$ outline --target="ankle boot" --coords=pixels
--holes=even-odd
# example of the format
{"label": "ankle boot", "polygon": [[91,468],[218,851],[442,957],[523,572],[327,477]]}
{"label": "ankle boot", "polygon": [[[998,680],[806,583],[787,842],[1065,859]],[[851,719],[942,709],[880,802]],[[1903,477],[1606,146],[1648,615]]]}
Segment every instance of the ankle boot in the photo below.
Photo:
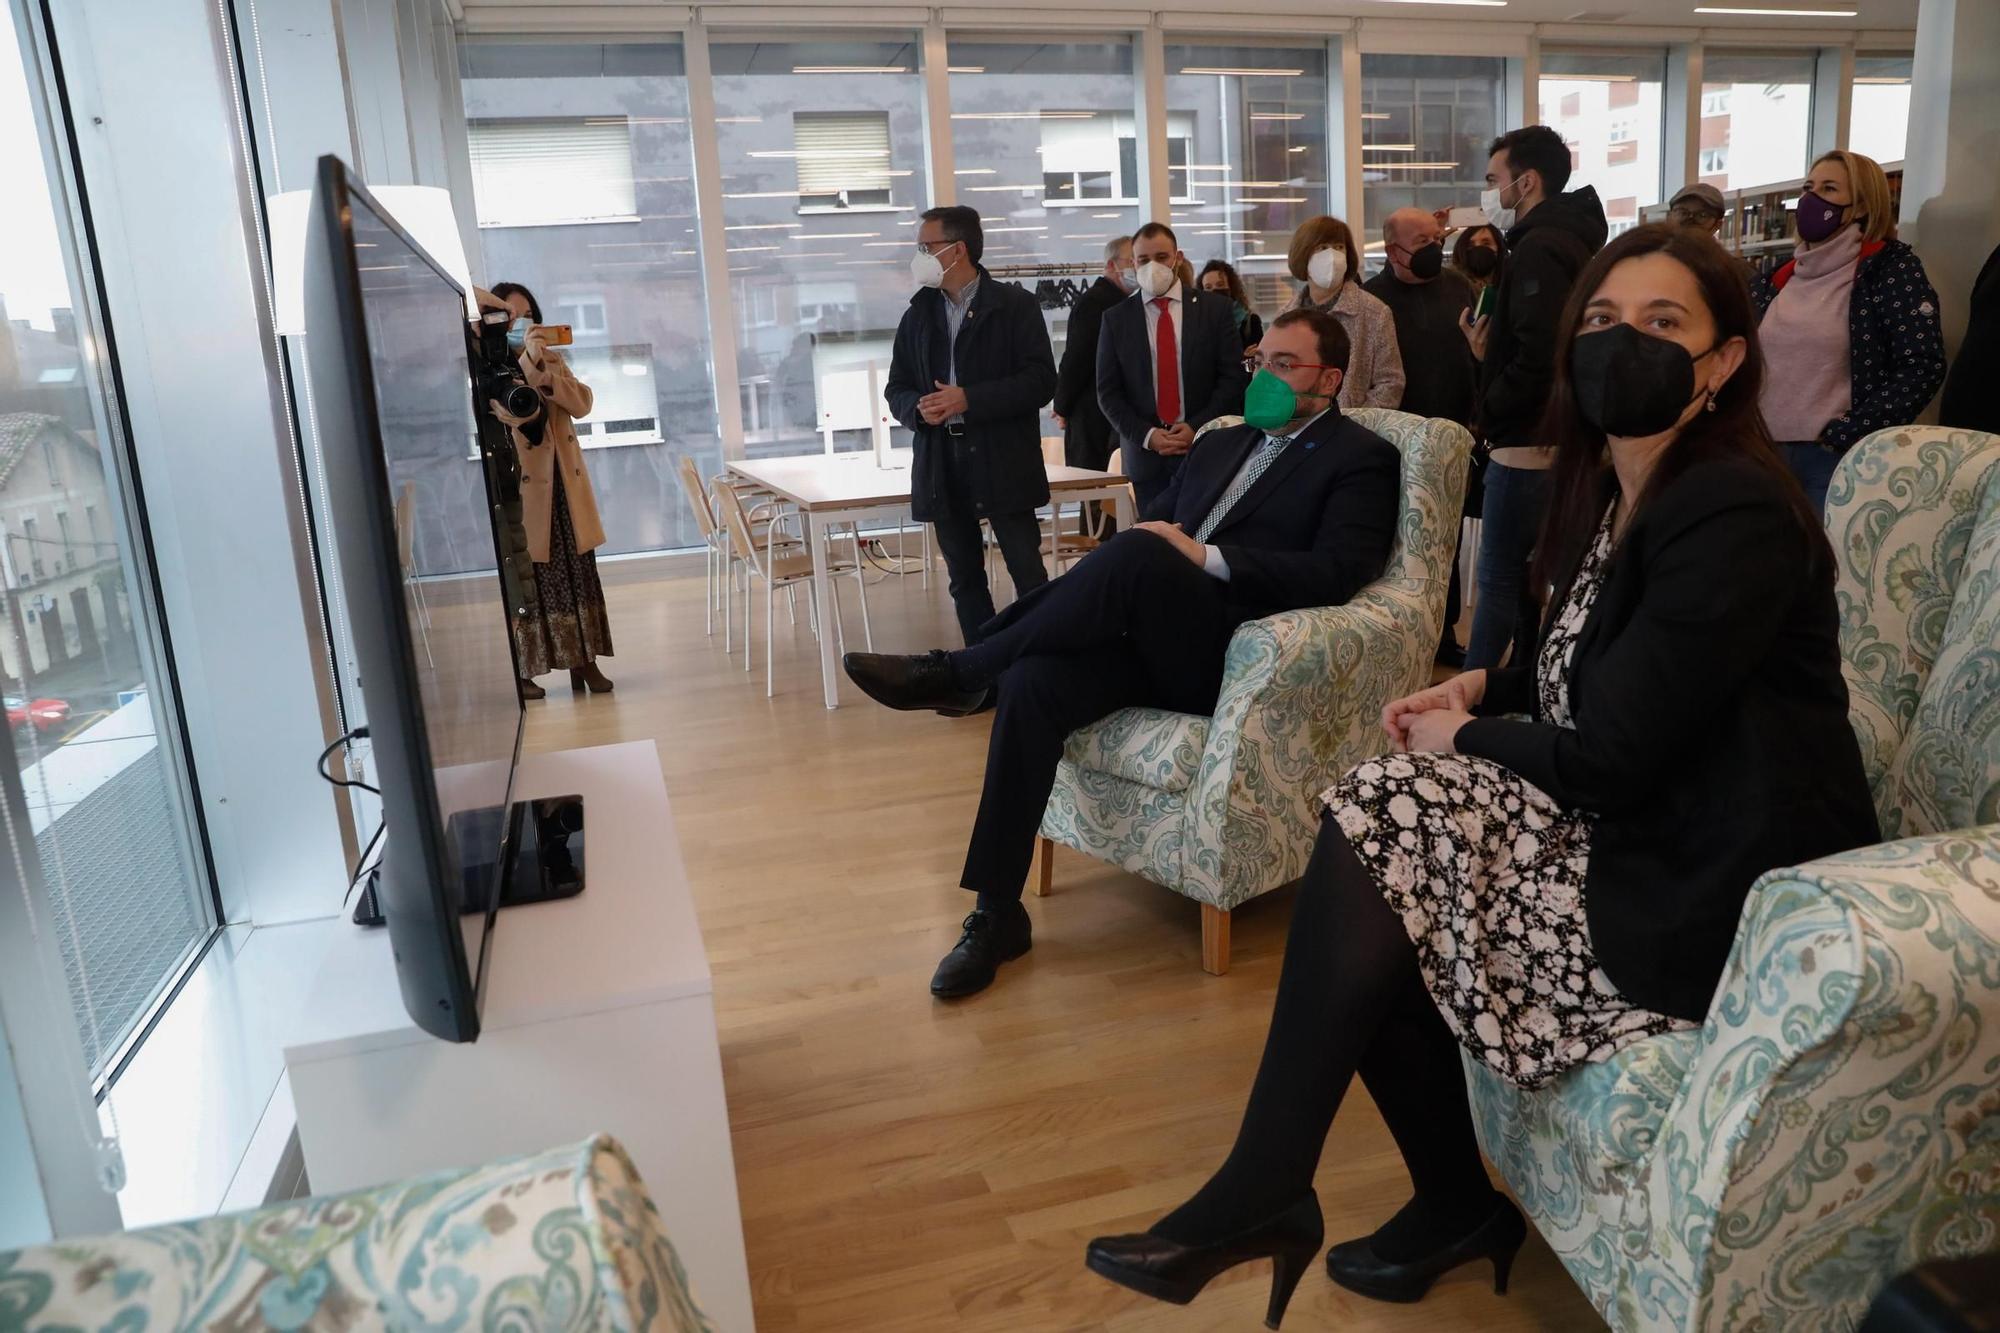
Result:
{"label": "ankle boot", "polygon": [[604,676],[594,660],[579,668],[572,668],[570,672],[571,687],[574,692],[583,692],[586,688],[592,693],[608,693],[614,689],[613,681]]}
{"label": "ankle boot", "polygon": [[526,678],[519,679],[520,695],[523,700],[539,700],[546,697],[546,690],[532,679]]}

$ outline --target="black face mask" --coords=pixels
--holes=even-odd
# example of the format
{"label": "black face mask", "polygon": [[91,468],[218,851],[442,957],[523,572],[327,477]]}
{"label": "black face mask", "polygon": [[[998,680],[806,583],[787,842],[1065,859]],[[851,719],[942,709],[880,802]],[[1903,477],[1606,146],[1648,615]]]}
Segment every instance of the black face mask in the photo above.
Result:
{"label": "black face mask", "polygon": [[1414,276],[1422,280],[1434,279],[1441,271],[1444,255],[1441,242],[1434,242],[1407,253],[1407,267]]}
{"label": "black face mask", "polygon": [[1656,435],[1673,428],[1690,402],[1696,398],[1694,357],[1677,342],[1645,334],[1622,322],[1609,329],[1577,337],[1572,345],[1571,370],[1578,406],[1585,420],[1608,436],[1635,438]]}
{"label": "black face mask", "polygon": [[1472,246],[1465,253],[1465,267],[1475,276],[1483,279],[1491,276],[1498,268],[1501,257],[1499,251],[1485,246]]}

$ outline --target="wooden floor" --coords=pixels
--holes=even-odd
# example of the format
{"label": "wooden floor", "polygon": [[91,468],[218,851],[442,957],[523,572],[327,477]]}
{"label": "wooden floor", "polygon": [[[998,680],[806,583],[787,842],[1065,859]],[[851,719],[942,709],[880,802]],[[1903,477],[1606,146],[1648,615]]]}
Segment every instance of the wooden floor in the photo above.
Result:
{"label": "wooden floor", "polygon": [[[1231,1143],[1265,1031],[1292,895],[1281,890],[1235,912],[1233,971],[1220,979],[1202,973],[1197,904],[1065,849],[1057,851],[1055,896],[1031,901],[1037,944],[985,994],[952,1004],[932,1000],[926,982],[970,902],[955,884],[976,799],[989,716],[958,720],[881,710],[843,683],[843,708],[822,707],[812,636],[779,616],[777,698],[763,697],[761,638],[748,676],[703,634],[700,561],[686,573],[605,565],[617,657],[603,663],[618,688],[611,696],[573,696],[559,677],[531,712],[527,744],[537,751],[644,738],[657,741],[715,976],[721,1042],[758,1326],[765,1333],[817,1330],[1216,1330],[1260,1327],[1269,1266],[1238,1268],[1184,1309],[1153,1302],[1090,1275],[1081,1261],[1090,1236],[1143,1228],[1198,1187]],[[1492,1294],[1489,1269],[1461,1269],[1414,1306],[1381,1305],[1341,1291],[1316,1267],[1297,1294],[1285,1329],[1596,1329],[1603,1325],[1538,1238],[1518,1260],[1507,1297]],[[1407,1179],[1385,1129],[1357,1083],[1334,1124],[1317,1182],[1330,1241],[1373,1230],[1407,1198]],[[870,587],[876,647],[912,651],[953,641],[943,582],[906,577]]]}

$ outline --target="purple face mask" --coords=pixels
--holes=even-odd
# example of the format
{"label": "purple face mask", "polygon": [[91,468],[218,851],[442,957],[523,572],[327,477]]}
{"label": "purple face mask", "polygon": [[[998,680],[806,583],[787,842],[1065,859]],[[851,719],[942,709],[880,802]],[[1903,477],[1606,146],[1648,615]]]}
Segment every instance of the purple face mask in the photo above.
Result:
{"label": "purple face mask", "polygon": [[1818,243],[1833,235],[1842,225],[1842,206],[1830,203],[1816,194],[1806,193],[1799,198],[1795,213],[1797,233],[1807,243]]}

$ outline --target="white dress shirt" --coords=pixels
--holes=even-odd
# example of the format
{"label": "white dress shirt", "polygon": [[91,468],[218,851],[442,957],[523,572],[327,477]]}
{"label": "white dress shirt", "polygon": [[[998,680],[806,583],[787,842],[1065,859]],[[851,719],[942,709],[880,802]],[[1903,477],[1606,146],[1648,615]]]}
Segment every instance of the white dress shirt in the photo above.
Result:
{"label": "white dress shirt", "polygon": [[[1174,372],[1180,393],[1181,419],[1185,419],[1188,406],[1185,395],[1185,378],[1181,371],[1181,362],[1185,354],[1183,288],[1178,280],[1162,298],[1148,298],[1141,292],[1136,295],[1143,302],[1146,319],[1147,357],[1153,376],[1156,405],[1159,401],[1158,322],[1163,311],[1153,302],[1164,298],[1169,303],[1165,312],[1172,317],[1175,346],[1175,361]],[[1149,432],[1144,447],[1151,448]]]}
{"label": "white dress shirt", "polygon": [[[1227,582],[1230,578],[1230,570],[1217,545],[1207,544],[1204,548],[1204,570],[1213,577]],[[1243,463],[1225,486],[1218,493],[1218,499],[1230,489],[1249,466],[1259,446],[1275,436],[1267,432],[1262,439],[1245,454]],[[1314,425],[1327,410],[1323,409],[1289,434],[1294,442]]]}

